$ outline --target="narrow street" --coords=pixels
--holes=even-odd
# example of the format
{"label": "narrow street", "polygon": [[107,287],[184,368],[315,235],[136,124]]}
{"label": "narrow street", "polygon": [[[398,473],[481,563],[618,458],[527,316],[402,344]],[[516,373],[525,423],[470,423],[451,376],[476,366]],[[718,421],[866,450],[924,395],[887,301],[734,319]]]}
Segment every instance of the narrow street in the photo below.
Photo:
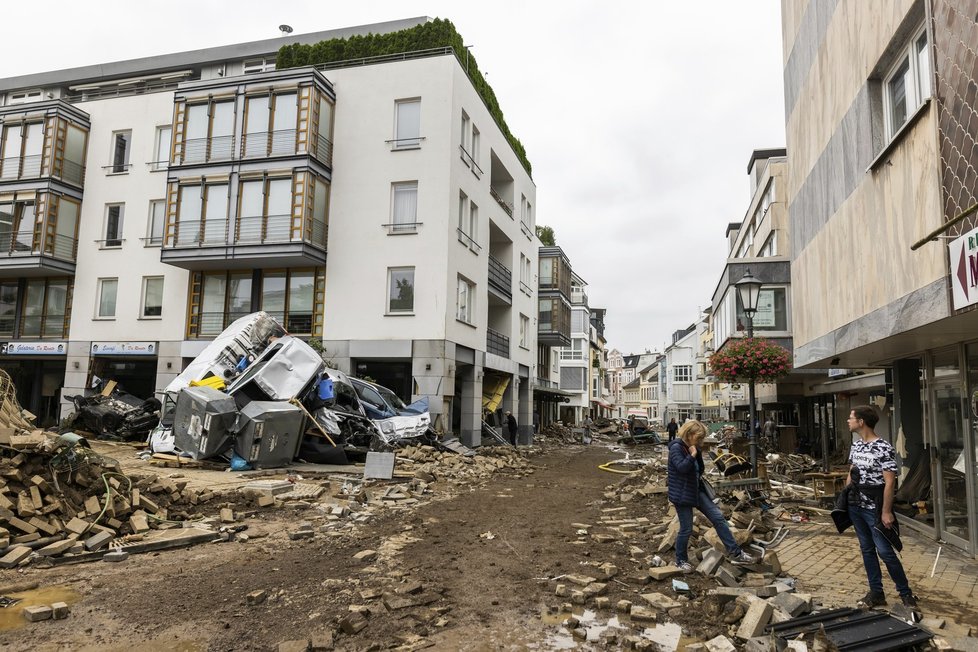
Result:
{"label": "narrow street", "polygon": [[[0,572],[0,584],[37,583],[36,594],[71,604],[69,619],[26,624],[20,614],[0,615],[0,641],[3,650],[276,650],[287,641],[311,641],[314,649],[366,650],[430,648],[435,650],[622,649],[639,633],[683,646],[729,632],[717,617],[720,605],[706,593],[717,581],[697,574],[684,577],[696,596],[694,605],[674,593],[668,580],[648,583],[649,557],[655,553],[666,512],[665,495],[637,492],[647,479],[604,472],[598,465],[623,457],[605,445],[552,447],[530,458],[531,473],[502,470],[480,485],[437,486],[432,499],[413,508],[386,509],[360,526],[324,531],[327,510],[315,503],[301,511],[286,507],[256,511],[244,518],[248,541],[199,545],[181,550],[133,555],[119,565],[104,562]],[[800,527],[779,549],[785,574],[797,578],[796,590],[810,593],[827,606],[852,605],[864,582],[854,538],[834,536],[815,523]],[[934,581],[920,589],[926,616],[952,617],[959,627],[978,626],[978,617],[970,601],[976,575],[975,563],[948,555],[940,563],[941,572],[960,584],[957,591],[945,591]],[[572,606],[584,622],[587,641],[576,640],[562,625],[571,598],[555,595],[562,577],[575,574],[599,578],[606,586],[604,608]],[[657,622],[633,623],[615,607],[622,600],[645,605],[640,595],[652,591],[675,597],[682,606],[658,612]],[[933,558],[929,550],[908,536],[911,580],[920,586]],[[601,522],[647,517],[650,526],[602,536]],[[311,523],[317,533],[310,539],[292,541],[289,535],[301,522]]]}

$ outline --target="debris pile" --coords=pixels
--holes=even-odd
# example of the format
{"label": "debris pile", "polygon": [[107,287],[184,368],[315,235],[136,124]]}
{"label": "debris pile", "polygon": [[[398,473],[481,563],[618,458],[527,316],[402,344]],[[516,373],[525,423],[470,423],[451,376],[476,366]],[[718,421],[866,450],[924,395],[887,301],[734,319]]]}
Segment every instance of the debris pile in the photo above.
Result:
{"label": "debris pile", "polygon": [[572,428],[558,423],[552,423],[541,427],[539,435],[535,438],[543,442],[550,440],[554,440],[563,444],[578,444],[582,443],[580,435],[576,434]]}
{"label": "debris pile", "polygon": [[488,478],[500,471],[510,471],[520,474],[531,473],[533,468],[526,456],[532,451],[527,448],[516,449],[506,446],[484,446],[480,448],[478,454],[473,456],[465,456],[440,450],[428,445],[406,447],[397,452],[400,470],[413,473],[415,477],[425,481],[446,480],[467,482]]}
{"label": "debris pile", "polygon": [[185,480],[165,478],[154,475],[128,476],[120,472],[118,462],[95,453],[84,439],[73,433],[57,436],[36,431],[27,435],[9,435],[0,458],[0,568],[12,568],[35,558],[61,558],[106,551],[111,547],[140,540],[152,530],[176,527],[192,517],[198,506],[215,498],[215,492],[189,489]]}
{"label": "debris pile", "polygon": [[74,413],[68,417],[68,427],[94,434],[100,439],[127,440],[145,439],[149,432],[159,424],[161,402],[154,397],[143,400],[121,390],[114,381],[109,381],[100,393],[90,396],[77,395],[65,397],[73,401]]}

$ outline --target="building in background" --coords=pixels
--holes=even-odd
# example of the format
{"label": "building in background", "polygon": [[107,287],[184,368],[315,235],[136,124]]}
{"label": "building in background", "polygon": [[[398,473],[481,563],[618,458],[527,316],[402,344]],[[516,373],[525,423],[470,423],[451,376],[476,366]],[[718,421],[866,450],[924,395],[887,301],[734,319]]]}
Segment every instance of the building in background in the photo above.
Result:
{"label": "building in background", "polygon": [[413,28],[430,21],[419,18],[0,79],[0,330],[3,368],[11,373],[25,405],[49,424],[70,407],[63,395],[85,392],[96,378],[115,379],[138,396],[158,392],[232,320],[258,309],[274,315],[295,335],[321,341],[333,366],[392,387],[405,401],[428,397],[436,426],[459,433],[466,444],[479,445],[484,392],[500,393],[502,407],[516,413],[525,439],[531,428],[530,372],[537,359],[538,296],[532,273],[537,267],[536,186],[451,48],[337,64],[276,70],[274,62],[280,46]]}
{"label": "building in background", "polygon": [[978,198],[978,148],[975,143],[978,27],[974,3],[961,0],[903,0],[882,13],[869,4],[782,0],[787,150],[789,154],[785,192],[791,227],[791,277],[795,298],[791,311],[795,366],[808,369],[877,370],[875,378],[842,378],[846,388],[820,407],[820,430],[841,449],[851,441],[844,424],[852,405],[875,404],[883,416],[877,433],[895,443],[901,468],[896,507],[902,522],[974,555],[978,550],[978,472],[975,455],[978,433]]}
{"label": "building in background", "polygon": [[579,393],[561,388],[561,374],[560,351],[571,343],[571,284],[572,270],[570,260],[559,246],[547,246],[538,248],[539,270],[537,282],[538,291],[537,354],[536,372],[533,390],[533,408],[542,426],[561,420],[560,407]]}

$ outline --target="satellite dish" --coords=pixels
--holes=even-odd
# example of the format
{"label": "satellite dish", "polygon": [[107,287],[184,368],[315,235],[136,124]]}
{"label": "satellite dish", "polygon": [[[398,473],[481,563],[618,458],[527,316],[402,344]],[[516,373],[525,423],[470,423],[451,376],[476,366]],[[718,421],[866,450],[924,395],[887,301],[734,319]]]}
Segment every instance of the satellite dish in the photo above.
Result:
{"label": "satellite dish", "polygon": [[283,24],[279,26],[279,30],[283,33],[283,35],[292,33],[294,29],[290,26],[286,24]]}

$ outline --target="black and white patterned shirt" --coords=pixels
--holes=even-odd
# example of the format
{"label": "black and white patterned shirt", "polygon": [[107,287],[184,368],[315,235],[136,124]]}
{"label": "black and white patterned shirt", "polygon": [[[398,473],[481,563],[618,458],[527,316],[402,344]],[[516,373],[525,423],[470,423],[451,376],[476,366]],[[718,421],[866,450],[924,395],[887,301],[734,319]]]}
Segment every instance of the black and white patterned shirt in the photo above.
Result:
{"label": "black and white patterned shirt", "polygon": [[[848,462],[859,469],[859,485],[884,485],[883,471],[898,472],[894,448],[890,443],[883,439],[879,438],[871,442],[864,442],[861,438],[857,438],[852,445]],[[859,507],[867,509],[876,509],[876,504],[872,497],[860,491],[856,503]]]}

